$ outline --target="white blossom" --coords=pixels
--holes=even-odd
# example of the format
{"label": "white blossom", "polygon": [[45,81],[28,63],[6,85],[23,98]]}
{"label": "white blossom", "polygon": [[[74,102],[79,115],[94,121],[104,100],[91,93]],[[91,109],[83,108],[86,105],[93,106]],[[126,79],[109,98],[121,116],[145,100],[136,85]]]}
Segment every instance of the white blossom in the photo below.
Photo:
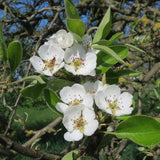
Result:
{"label": "white blossom", "polygon": [[71,107],[65,112],[62,123],[64,123],[63,124],[67,130],[67,131],[64,135],[64,139],[68,141],[78,141],[82,139],[83,137],[83,135],[90,136],[97,130],[99,122],[95,119],[95,115],[94,111],[87,108],[83,105],[79,105],[78,107]]}
{"label": "white blossom", "polygon": [[126,92],[121,93],[120,88],[116,85],[112,85],[105,87],[104,90],[98,92],[95,97],[95,102],[98,107],[104,111],[115,116],[119,116],[124,115],[131,114],[131,113],[133,109],[134,108],[130,107],[132,104],[132,100],[133,96],[130,93]]}
{"label": "white blossom", "polygon": [[30,62],[31,62],[33,66],[36,71],[36,72],[49,76],[51,76],[64,66],[63,57],[64,59],[64,53],[63,49],[56,44],[48,45],[50,44],[45,43],[39,48],[38,52],[39,56],[33,56],[30,58]]}
{"label": "white blossom", "polygon": [[65,31],[67,30],[62,29],[58,31],[57,30],[56,34],[53,34],[50,38],[48,42],[49,44],[56,43],[62,48],[65,49],[72,46],[74,41],[73,35],[69,32]]}
{"label": "white blossom", "polygon": [[64,66],[67,71],[70,72],[75,75],[88,75],[95,76],[95,72],[97,56],[96,55],[92,50],[92,52],[90,51],[86,52],[86,51],[82,45],[76,43],[70,48],[66,49],[64,59],[66,63]]}
{"label": "white blossom", "polygon": [[85,83],[83,85],[88,93],[90,93],[93,97],[94,98],[97,92],[101,90],[103,90],[104,87],[102,82],[98,80],[96,82],[92,82],[88,81]]}
{"label": "white blossom", "polygon": [[76,106],[82,104],[89,108],[93,110],[93,100],[92,96],[88,93],[86,91],[83,85],[78,84],[74,84],[74,85],[70,87],[68,86],[65,87],[59,92],[61,100],[65,103],[62,103],[60,102],[56,104],[56,109],[61,112],[64,113],[65,113],[66,110],[72,106],[78,107]]}

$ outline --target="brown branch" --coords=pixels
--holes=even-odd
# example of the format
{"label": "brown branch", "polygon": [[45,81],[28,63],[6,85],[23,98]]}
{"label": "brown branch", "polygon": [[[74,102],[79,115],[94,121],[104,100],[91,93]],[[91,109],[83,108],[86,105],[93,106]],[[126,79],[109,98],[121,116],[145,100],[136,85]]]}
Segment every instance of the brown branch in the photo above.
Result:
{"label": "brown branch", "polygon": [[23,155],[28,156],[34,158],[44,159],[49,160],[57,160],[61,158],[60,156],[48,153],[44,153],[39,151],[33,150],[27,147],[25,147],[20,144],[18,144],[18,143],[11,140],[2,135],[0,135],[0,143],[5,146],[9,149],[13,150]]}
{"label": "brown branch", "polygon": [[151,78],[155,73],[159,71],[160,67],[160,62],[159,62],[155,64],[152,68],[146,75],[144,78],[145,83],[146,82],[151,79]]}
{"label": "brown branch", "polygon": [[52,122],[42,129],[37,132],[32,138],[25,143],[22,145],[26,147],[32,146],[31,145],[34,141],[42,136],[47,132],[58,124],[62,121],[62,117],[58,117],[57,119]]}

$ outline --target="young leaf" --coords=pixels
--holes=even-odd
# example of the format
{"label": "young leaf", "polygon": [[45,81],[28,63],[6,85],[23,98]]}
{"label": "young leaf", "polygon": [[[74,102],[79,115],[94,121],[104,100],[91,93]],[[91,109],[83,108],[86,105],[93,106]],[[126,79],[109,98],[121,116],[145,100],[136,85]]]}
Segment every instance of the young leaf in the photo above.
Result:
{"label": "young leaf", "polygon": [[67,27],[69,31],[78,35],[81,37],[84,35],[85,31],[85,25],[83,21],[79,19],[69,19],[67,18],[66,22],[67,20]]}
{"label": "young leaf", "polygon": [[67,18],[75,19],[79,19],[79,15],[75,7],[73,2],[71,1],[73,0],[64,0],[65,7],[65,11]]}
{"label": "young leaf", "polygon": [[109,8],[106,13],[101,22],[95,35],[93,41],[93,43],[95,43],[101,40],[101,39],[105,39],[105,38],[108,34],[110,32],[111,24],[111,9]]}
{"label": "young leaf", "polygon": [[41,84],[45,84],[47,80],[45,80],[40,76],[28,76],[30,77],[26,77],[21,80],[23,81],[32,80],[36,80]]}
{"label": "young leaf", "polygon": [[46,84],[41,84],[36,80],[35,79],[32,83],[23,89],[21,91],[22,95],[26,97],[29,97],[35,99],[39,97],[42,91],[46,86]]}
{"label": "young leaf", "polygon": [[132,49],[141,53],[145,53],[146,52],[138,48],[137,47],[130,44],[125,44],[128,48],[132,48]]}
{"label": "young leaf", "polygon": [[116,129],[116,136],[119,138],[126,138],[130,139],[136,143],[143,146],[147,146],[150,147],[155,145],[160,142],[160,123],[154,119],[150,117],[144,116],[133,116],[131,117],[130,117],[124,121],[120,123]]}
{"label": "young leaf", "polygon": [[7,59],[7,48],[5,43],[3,39],[3,33],[1,21],[0,22],[0,61],[6,61]]}
{"label": "young leaf", "polygon": [[54,92],[50,89],[44,89],[44,97],[49,108],[59,116],[63,116],[62,115],[59,111],[57,111],[55,107],[58,102],[62,102],[55,92]]}
{"label": "young leaf", "polygon": [[11,74],[14,72],[20,63],[22,58],[22,54],[23,50],[22,52],[22,47],[20,43],[21,42],[15,41],[14,41],[10,43],[8,47],[7,54],[10,66]]}
{"label": "young leaf", "polygon": [[[108,54],[105,54],[105,53],[101,51],[101,52],[98,53],[97,58],[97,74],[102,74],[106,72],[110,67],[117,63],[117,60]],[[114,45],[109,47],[121,58],[122,59],[123,59],[127,56],[128,52],[128,48],[126,46],[122,45]]]}
{"label": "young leaf", "polygon": [[113,52],[115,51],[110,48],[106,46],[100,45],[94,45],[93,48],[99,50],[103,51],[103,52],[108,54],[114,58],[119,62],[121,63],[125,63],[118,55],[116,52]]}

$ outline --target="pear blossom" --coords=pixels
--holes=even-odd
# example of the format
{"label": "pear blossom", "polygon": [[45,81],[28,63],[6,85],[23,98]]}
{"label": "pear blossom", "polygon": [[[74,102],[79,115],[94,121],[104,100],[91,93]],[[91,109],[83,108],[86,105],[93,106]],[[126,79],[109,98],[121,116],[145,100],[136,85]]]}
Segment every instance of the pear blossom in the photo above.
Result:
{"label": "pear blossom", "polygon": [[64,59],[64,53],[63,49],[56,44],[48,45],[50,44],[45,43],[39,48],[38,52],[39,56],[33,56],[30,58],[30,62],[31,62],[33,66],[36,71],[36,72],[49,76],[51,76],[64,66],[63,57]]}
{"label": "pear blossom", "polygon": [[93,97],[94,98],[97,92],[101,90],[103,90],[104,87],[102,82],[98,80],[96,82],[92,82],[88,81],[85,83],[83,85],[88,93],[90,93]]}
{"label": "pear blossom", "polygon": [[66,110],[72,106],[78,107],[76,106],[82,104],[89,108],[93,110],[93,100],[92,96],[88,93],[86,91],[83,85],[78,84],[74,84],[74,85],[70,87],[68,86],[65,87],[59,92],[61,100],[65,103],[62,103],[60,102],[56,104],[56,109],[60,112],[65,113]]}
{"label": "pear blossom", "polygon": [[91,136],[97,130],[99,122],[95,119],[95,115],[94,111],[87,108],[83,105],[79,105],[78,107],[71,107],[65,112],[62,123],[67,130],[67,131],[64,135],[64,139],[67,141],[78,141],[82,139],[84,134],[86,136]]}
{"label": "pear blossom", "polygon": [[112,85],[105,87],[103,90],[98,92],[95,97],[95,102],[99,109],[101,109],[106,112],[115,116],[119,116],[124,115],[131,114],[131,113],[133,109],[134,108],[130,107],[132,104],[132,100],[133,96],[130,93],[126,92],[121,93],[120,88],[116,85]]}
{"label": "pear blossom", "polygon": [[58,44],[61,48],[65,49],[72,46],[74,41],[73,35],[69,32],[65,31],[67,30],[62,29],[58,31],[57,30],[56,34],[54,34],[52,35],[47,43],[51,44],[54,43]]}
{"label": "pear blossom", "polygon": [[64,59],[66,63],[64,66],[67,71],[70,72],[75,75],[86,75],[95,76],[95,72],[97,56],[96,55],[93,50],[92,52],[90,51],[86,52],[83,46],[79,44],[75,43],[74,44],[71,48],[66,49]]}

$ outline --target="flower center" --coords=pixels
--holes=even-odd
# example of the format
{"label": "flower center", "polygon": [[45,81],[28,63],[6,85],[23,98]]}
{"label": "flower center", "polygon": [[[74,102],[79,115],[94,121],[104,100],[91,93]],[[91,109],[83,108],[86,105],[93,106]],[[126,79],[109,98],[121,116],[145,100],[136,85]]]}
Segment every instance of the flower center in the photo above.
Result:
{"label": "flower center", "polygon": [[69,106],[71,106],[78,105],[82,103],[82,100],[76,99],[75,98],[73,102],[72,100],[69,104]]}
{"label": "flower center", "polygon": [[88,90],[87,89],[87,93],[94,94],[97,92],[93,90],[94,91]]}
{"label": "flower center", "polygon": [[84,126],[89,123],[85,122],[87,121],[82,118],[84,117],[79,117],[81,118],[76,118],[78,119],[74,120],[74,127],[75,131],[76,129],[82,131],[80,132],[84,133]]}
{"label": "flower center", "polygon": [[70,65],[74,66],[76,71],[82,66],[84,65],[84,60],[81,58],[74,58],[72,61],[72,63]]}
{"label": "flower center", "polygon": [[117,105],[117,100],[113,101],[108,99],[105,101],[107,101],[109,105],[110,106],[106,108],[109,109],[110,109],[113,115],[115,114],[116,110],[120,110],[120,109]]}
{"label": "flower center", "polygon": [[53,72],[54,67],[56,59],[55,58],[52,60],[50,60],[46,61],[48,60],[44,61],[45,65],[44,70],[45,70],[49,69],[51,73],[52,72]]}

